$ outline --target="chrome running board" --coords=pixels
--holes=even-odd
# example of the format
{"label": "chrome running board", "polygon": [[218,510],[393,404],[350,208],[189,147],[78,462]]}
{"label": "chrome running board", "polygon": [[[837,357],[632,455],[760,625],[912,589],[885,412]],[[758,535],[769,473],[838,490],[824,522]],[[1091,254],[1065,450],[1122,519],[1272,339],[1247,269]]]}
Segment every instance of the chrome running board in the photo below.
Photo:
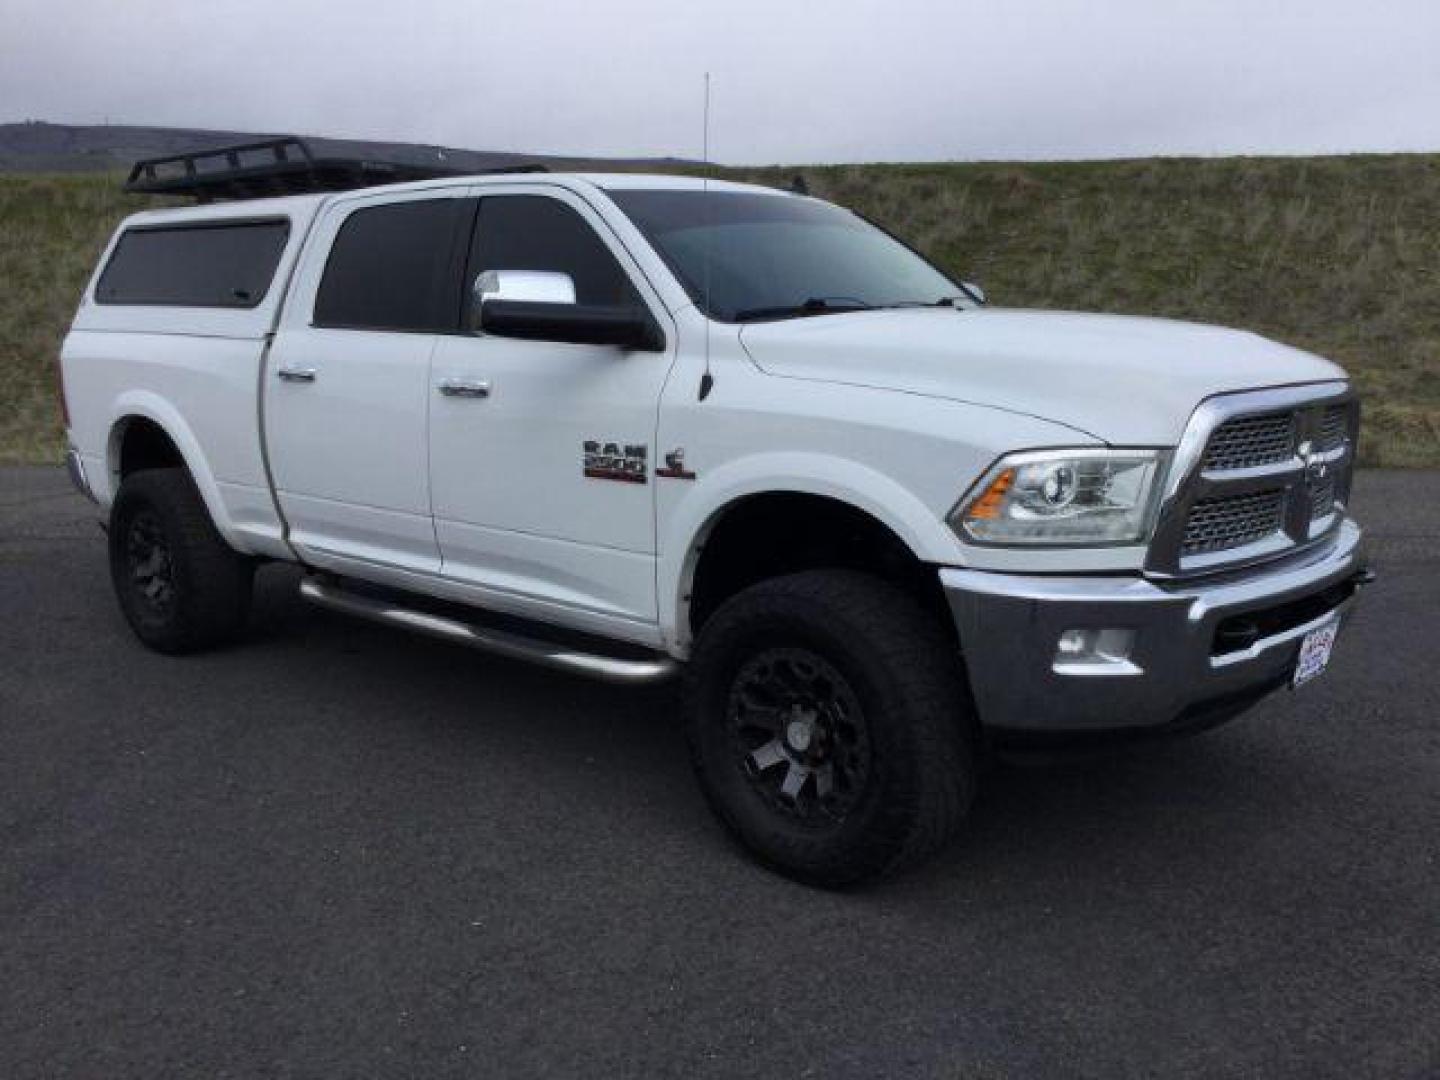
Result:
{"label": "chrome running board", "polygon": [[315,577],[307,577],[300,583],[300,595],[308,601],[326,609],[417,632],[473,648],[612,683],[633,685],[660,682],[674,675],[679,667],[673,659],[660,655],[645,659],[625,659],[582,651],[573,647],[466,622],[453,618],[404,607],[393,601],[356,593]]}

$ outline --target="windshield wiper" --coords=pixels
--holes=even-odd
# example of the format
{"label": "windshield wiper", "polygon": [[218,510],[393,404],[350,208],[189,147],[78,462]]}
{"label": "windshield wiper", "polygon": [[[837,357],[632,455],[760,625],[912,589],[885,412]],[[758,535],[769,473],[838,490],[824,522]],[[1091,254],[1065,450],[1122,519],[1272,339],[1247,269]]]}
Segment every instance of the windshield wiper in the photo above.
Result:
{"label": "windshield wiper", "polygon": [[798,317],[821,314],[868,310],[873,309],[875,305],[850,297],[812,297],[798,304],[741,309],[732,316],[734,321],[741,322]]}
{"label": "windshield wiper", "polygon": [[950,296],[946,296],[934,301],[908,300],[898,301],[881,306],[886,309],[909,308],[921,308],[944,307],[958,308],[960,304],[956,302],[969,297],[958,294]]}

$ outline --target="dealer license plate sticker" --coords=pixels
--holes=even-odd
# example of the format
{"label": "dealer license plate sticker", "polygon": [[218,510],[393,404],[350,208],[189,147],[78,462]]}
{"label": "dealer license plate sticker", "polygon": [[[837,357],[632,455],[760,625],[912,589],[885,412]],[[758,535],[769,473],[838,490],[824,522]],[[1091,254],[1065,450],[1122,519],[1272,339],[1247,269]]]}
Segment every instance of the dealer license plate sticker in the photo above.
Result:
{"label": "dealer license plate sticker", "polygon": [[1333,619],[1309,631],[1302,640],[1292,682],[1292,687],[1298,687],[1314,679],[1326,669],[1334,646],[1339,626],[1339,618]]}

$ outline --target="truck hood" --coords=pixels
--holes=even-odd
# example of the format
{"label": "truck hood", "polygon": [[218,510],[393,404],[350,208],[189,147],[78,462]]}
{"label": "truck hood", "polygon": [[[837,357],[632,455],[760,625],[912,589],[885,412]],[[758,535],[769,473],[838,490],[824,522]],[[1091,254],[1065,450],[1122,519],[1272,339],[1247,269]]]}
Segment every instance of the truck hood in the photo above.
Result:
{"label": "truck hood", "polygon": [[1062,312],[983,309],[917,308],[845,313],[746,325],[741,332],[741,343],[762,371],[775,376],[858,385],[944,398],[992,407],[1058,422],[1115,445],[1175,445],[1198,402],[1221,392],[1346,378],[1342,368],[1323,359],[1245,331],[1158,319]]}

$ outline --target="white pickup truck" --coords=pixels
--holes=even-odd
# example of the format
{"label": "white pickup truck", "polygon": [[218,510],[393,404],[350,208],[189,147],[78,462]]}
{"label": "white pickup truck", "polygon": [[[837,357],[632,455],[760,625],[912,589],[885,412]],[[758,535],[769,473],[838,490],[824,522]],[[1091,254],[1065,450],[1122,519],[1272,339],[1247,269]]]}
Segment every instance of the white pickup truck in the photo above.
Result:
{"label": "white pickup truck", "polygon": [[1345,372],[1330,362],[1245,332],[1150,319],[998,309],[860,216],[800,193],[675,176],[516,174],[437,178],[283,197],[255,182],[260,197],[138,213],[119,226],[85,293],[61,355],[72,477],[105,514],[114,587],[128,622],[146,646],[175,654],[215,645],[244,628],[255,565],[273,559],[303,566],[302,595],[317,604],[600,679],[639,684],[684,672],[684,721],[703,793],[730,831],[764,863],[807,882],[836,886],[873,877],[934,851],[966,814],[986,748],[1199,730],[1320,672],[1366,571],[1348,500],[1359,410]]}

